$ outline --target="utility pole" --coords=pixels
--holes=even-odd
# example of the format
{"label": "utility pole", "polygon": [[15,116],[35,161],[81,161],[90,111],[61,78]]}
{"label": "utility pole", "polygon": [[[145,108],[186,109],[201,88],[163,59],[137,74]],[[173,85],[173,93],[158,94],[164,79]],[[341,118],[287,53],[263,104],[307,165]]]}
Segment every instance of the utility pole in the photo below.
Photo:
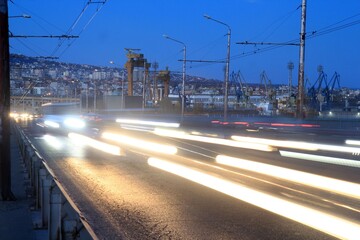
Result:
{"label": "utility pole", "polygon": [[301,23],[300,44],[299,62],[298,79],[298,85],[297,106],[297,116],[298,118],[302,118],[304,109],[303,110],[304,104],[304,70],[305,50],[305,38],[306,32],[305,34],[306,28],[306,0],[302,0],[302,4],[301,6],[302,10],[301,19]]}
{"label": "utility pole", "polygon": [[144,110],[146,105],[146,95],[145,97],[146,92],[145,87],[146,89],[146,63],[147,65],[146,61],[144,61],[144,65],[143,80],[142,98],[143,97],[142,101],[143,99],[142,104],[142,110]]}
{"label": "utility pole", "polygon": [[228,103],[228,96],[229,86],[228,88],[229,83],[229,79],[230,63],[230,49],[231,33],[231,29],[227,24],[228,29],[227,36],[227,52],[226,69],[225,80],[225,84],[224,109],[224,121],[227,121]]}
{"label": "utility pole", "polygon": [[156,105],[157,101],[157,83],[156,74],[158,66],[159,66],[157,62],[155,60],[152,65],[152,66],[154,69],[153,85],[153,102],[154,106]]}
{"label": "utility pole", "polygon": [[287,66],[289,71],[289,84],[288,89],[289,93],[288,91],[289,95],[289,103],[290,101],[290,100],[292,92],[292,72],[294,68],[294,65],[292,61],[289,61]]}
{"label": "utility pole", "polygon": [[[94,99],[93,103],[94,107],[93,105],[94,110],[94,114],[96,113],[97,93],[96,82],[96,78],[100,75],[96,74],[95,74],[97,76],[94,76],[94,74],[93,75],[93,78],[94,82],[93,80],[94,88]],[[98,72],[97,68],[96,70],[95,68],[95,72]]]}
{"label": "utility pole", "polygon": [[9,59],[9,42],[8,13],[8,9],[7,0],[0,0],[0,119],[1,123],[0,134],[0,180],[1,200],[6,201],[15,200],[15,198],[11,191],[11,169],[10,146],[10,82]]}

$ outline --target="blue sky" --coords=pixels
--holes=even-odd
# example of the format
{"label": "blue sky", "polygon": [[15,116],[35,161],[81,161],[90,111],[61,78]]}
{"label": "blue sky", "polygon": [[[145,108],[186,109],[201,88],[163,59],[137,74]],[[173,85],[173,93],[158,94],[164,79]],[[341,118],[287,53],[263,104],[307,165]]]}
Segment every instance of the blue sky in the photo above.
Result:
{"label": "blue sky", "polygon": [[[31,19],[11,18],[9,24],[10,31],[15,35],[60,35],[64,34],[79,35],[80,39],[62,41],[61,46],[57,47],[61,42],[57,39],[14,39],[10,40],[11,52],[33,56],[54,56],[65,62],[110,66],[109,61],[114,61],[120,68],[127,62],[124,48],[139,48],[149,62],[157,61],[161,70],[168,66],[171,71],[181,71],[182,45],[164,38],[163,33],[185,43],[187,48],[187,60],[217,60],[226,58],[227,30],[225,26],[204,18],[204,13],[227,24],[232,28],[231,43],[231,56],[230,71],[241,71],[246,81],[250,83],[260,83],[260,72],[265,71],[272,82],[287,84],[289,72],[286,67],[289,61],[294,61],[293,82],[297,83],[299,49],[295,46],[286,46],[263,52],[247,55],[262,47],[250,45],[240,45],[235,43],[244,41],[259,42],[284,42],[298,39],[300,31],[301,0],[184,0],[180,1],[170,0],[142,0],[132,1],[108,0],[98,12],[90,23],[86,25],[101,4],[90,4],[74,28],[70,29],[88,1],[84,0],[13,0],[13,3],[9,2],[9,17],[24,14],[32,15]],[[329,81],[336,70],[341,75],[341,86],[360,89],[360,24],[351,24],[360,20],[360,0],[354,0],[307,0],[307,36],[315,31],[319,32],[326,27],[332,28],[350,23],[349,27],[306,40],[305,67],[305,75],[309,80],[310,84],[314,84],[318,76],[317,68],[321,63]],[[223,80],[224,76],[222,63],[215,64],[187,62],[187,74]]]}

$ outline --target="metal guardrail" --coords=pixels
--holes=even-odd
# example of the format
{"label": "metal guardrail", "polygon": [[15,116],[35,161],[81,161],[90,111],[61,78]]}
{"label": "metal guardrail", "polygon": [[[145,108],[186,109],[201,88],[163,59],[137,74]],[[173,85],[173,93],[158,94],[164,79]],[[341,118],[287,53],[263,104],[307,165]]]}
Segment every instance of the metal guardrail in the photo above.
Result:
{"label": "metal guardrail", "polygon": [[24,163],[30,179],[31,189],[32,193],[36,200],[35,209],[41,212],[41,219],[39,228],[48,229],[48,239],[52,240],[53,239],[65,240],[76,239],[82,240],[93,239],[97,240],[98,238],[76,205],[72,200],[63,187],[52,170],[48,165],[43,157],[39,153],[21,128],[15,123],[13,123],[13,127]]}

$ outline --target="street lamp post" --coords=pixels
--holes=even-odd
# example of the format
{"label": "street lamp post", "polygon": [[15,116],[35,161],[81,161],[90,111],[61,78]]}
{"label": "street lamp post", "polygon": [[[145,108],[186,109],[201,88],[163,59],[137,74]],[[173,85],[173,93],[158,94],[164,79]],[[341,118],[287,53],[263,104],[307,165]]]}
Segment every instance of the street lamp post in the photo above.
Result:
{"label": "street lamp post", "polygon": [[142,94],[143,98],[142,105],[142,110],[144,111],[146,104],[146,96],[145,98],[146,91],[145,89],[146,85],[146,65],[147,63],[145,59],[144,64],[143,80],[143,87],[142,91],[143,89]]}
{"label": "street lamp post", "polygon": [[89,82],[88,80],[86,87],[86,112],[89,112]]}
{"label": "street lamp post", "polygon": [[31,18],[31,16],[26,14],[21,14],[23,15],[14,16],[10,16],[7,18]]}
{"label": "street lamp post", "polygon": [[125,90],[124,92],[124,87],[125,73],[126,72],[122,71],[122,94],[121,109],[123,110],[125,105],[124,102],[125,101],[124,94]]}
{"label": "street lamp post", "polygon": [[224,102],[224,121],[228,120],[227,119],[228,105],[228,91],[229,77],[230,59],[230,51],[231,33],[231,29],[229,25],[225,23],[215,19],[207,15],[204,15],[205,18],[216,22],[220,24],[224,25],[228,28],[227,37],[227,53],[226,64],[225,79],[225,83]]}
{"label": "street lamp post", "polygon": [[[94,80],[93,82],[94,84],[94,104],[93,109],[94,107],[94,113],[96,113],[96,107],[97,103],[96,105],[97,100],[96,91],[97,91],[96,84],[96,78],[99,76],[95,75],[97,76],[93,76]],[[97,68],[96,70],[95,68],[95,72],[98,72]]]}
{"label": "street lamp post", "polygon": [[186,45],[182,42],[173,38],[170,37],[166,35],[163,35],[164,38],[168,39],[183,45],[183,61],[182,78],[182,98],[181,115],[181,121],[183,121],[185,108],[185,89],[186,71]]}

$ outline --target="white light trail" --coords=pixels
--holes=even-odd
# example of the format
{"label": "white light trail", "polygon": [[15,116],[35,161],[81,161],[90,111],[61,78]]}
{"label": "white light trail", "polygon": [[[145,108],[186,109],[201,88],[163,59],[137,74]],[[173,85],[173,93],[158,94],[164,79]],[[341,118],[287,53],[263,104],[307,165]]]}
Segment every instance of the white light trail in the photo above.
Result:
{"label": "white light trail", "polygon": [[217,134],[208,133],[204,133],[197,131],[192,131],[191,134],[194,135],[204,136],[211,137],[219,137],[219,135]]}
{"label": "white light trail", "polygon": [[116,119],[116,122],[121,123],[130,124],[147,125],[151,126],[166,127],[178,128],[181,125],[178,123],[160,122],[152,121],[146,121],[134,119]]}
{"label": "white light trail", "polygon": [[232,139],[236,141],[243,142],[256,143],[267,144],[273,146],[279,147],[294,148],[307,150],[316,151],[317,149],[316,147],[311,144],[304,142],[288,141],[278,140],[259,138],[248,137],[236,136],[231,136]]}
{"label": "white light trail", "polygon": [[134,138],[128,137],[124,135],[115,134],[107,132],[102,133],[102,138],[110,140],[115,141],[122,144],[129,145],[134,146],[132,147],[143,149],[148,151],[161,153],[164,154],[168,154],[173,155],[177,153],[177,148],[173,146],[155,143],[141,140]]}
{"label": "white light trail", "polygon": [[238,158],[230,157],[222,155],[218,155],[216,158],[217,163],[238,168],[282,179],[310,186],[348,196],[360,199],[360,184],[344,181],[336,179],[313,174],[285,168],[271,165]]}
{"label": "white light trail", "polygon": [[45,123],[44,124],[51,127],[55,128],[59,128],[61,126],[56,122],[48,120],[47,120],[43,122]]}
{"label": "white light trail", "polygon": [[98,150],[114,155],[120,156],[121,154],[121,149],[117,146],[112,145],[90,138],[86,136],[75,133],[70,133],[69,132],[68,137],[73,140],[89,146]]}
{"label": "white light trail", "polygon": [[349,159],[338,158],[332,157],[323,156],[311,154],[302,153],[286,151],[280,150],[280,155],[284,157],[295,158],[305,160],[314,161],[319,162],[332,164],[345,166],[354,167],[360,168],[360,161],[353,160]]}
{"label": "white light trail", "polygon": [[277,140],[260,138],[245,137],[239,136],[232,136],[231,138],[237,141],[252,143],[257,143],[268,144],[272,146],[290,148],[291,148],[316,151],[317,150],[322,150],[335,152],[352,153],[360,153],[360,148],[354,147],[341,146],[333,145],[321,144],[292,141]]}
{"label": "white light trail", "polygon": [[227,139],[216,138],[201,136],[191,135],[181,131],[171,130],[156,128],[154,131],[155,134],[168,137],[182,139],[195,141],[208,143],[221,145],[235,147],[239,148],[243,148],[269,152],[274,150],[275,149],[270,146],[265,144],[259,143],[245,143],[237,141],[235,141]]}
{"label": "white light trail", "polygon": [[248,188],[242,185],[205,173],[177,164],[167,161],[155,158],[149,158],[148,163],[149,165],[184,178],[202,185],[233,197],[274,213],[298,222],[338,238],[347,239],[358,239],[360,229],[360,225],[357,223],[304,206]]}
{"label": "white light trail", "polygon": [[346,140],[345,143],[351,145],[356,145],[360,146],[360,141],[354,140]]}

